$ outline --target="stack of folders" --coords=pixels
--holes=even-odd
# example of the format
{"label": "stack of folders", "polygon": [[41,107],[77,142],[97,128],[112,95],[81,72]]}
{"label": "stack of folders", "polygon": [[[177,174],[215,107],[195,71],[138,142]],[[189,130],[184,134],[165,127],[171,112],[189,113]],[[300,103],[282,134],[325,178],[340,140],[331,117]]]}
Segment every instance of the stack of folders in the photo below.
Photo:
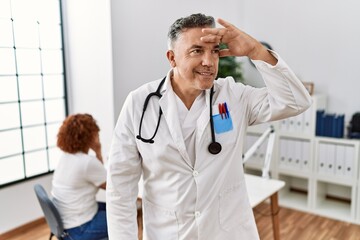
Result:
{"label": "stack of folders", "polygon": [[312,121],[312,117],[313,109],[312,111],[313,106],[310,107],[312,108],[310,108],[303,113],[296,116],[284,119],[280,121],[280,132],[301,133],[309,134],[313,134]]}
{"label": "stack of folders", "polygon": [[311,149],[310,148],[310,141],[297,139],[285,138],[280,138],[279,143],[280,156],[279,161],[279,167],[285,169],[289,169],[305,171],[309,171],[311,166],[310,159],[311,154],[310,153]]}
{"label": "stack of folders", "polygon": [[338,138],[343,138],[344,136],[344,122],[345,116],[344,114],[340,114],[326,113],[325,110],[318,110],[316,116],[316,136],[322,136]]}
{"label": "stack of folders", "polygon": [[350,145],[337,144],[327,143],[320,142],[318,146],[318,158],[317,169],[320,174],[333,175],[344,177],[349,177],[349,178],[353,177],[354,172],[353,169],[355,165],[355,150],[354,146]]}

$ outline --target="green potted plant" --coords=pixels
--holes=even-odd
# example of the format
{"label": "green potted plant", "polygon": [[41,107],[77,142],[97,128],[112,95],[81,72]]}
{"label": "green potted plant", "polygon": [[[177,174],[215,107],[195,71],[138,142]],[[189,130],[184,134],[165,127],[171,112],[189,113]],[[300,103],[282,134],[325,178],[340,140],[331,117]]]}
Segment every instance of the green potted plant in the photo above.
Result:
{"label": "green potted plant", "polygon": [[[217,78],[224,78],[228,76],[232,76],[237,82],[243,82],[244,78],[243,80],[242,67],[241,62],[238,62],[235,56],[229,56],[225,57],[221,57],[219,61],[219,65]],[[219,49],[223,49],[226,48],[226,44],[221,44]]]}

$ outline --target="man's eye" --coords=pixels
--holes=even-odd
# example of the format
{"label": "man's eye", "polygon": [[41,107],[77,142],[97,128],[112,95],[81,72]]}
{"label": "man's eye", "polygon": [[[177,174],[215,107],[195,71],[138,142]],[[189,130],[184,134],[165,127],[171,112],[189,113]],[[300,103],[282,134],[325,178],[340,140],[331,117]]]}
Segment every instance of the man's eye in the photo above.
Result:
{"label": "man's eye", "polygon": [[219,54],[220,50],[218,49],[214,49],[216,50],[213,50],[214,55],[215,54]]}
{"label": "man's eye", "polygon": [[191,51],[193,54],[198,54],[202,52],[200,49],[195,49]]}

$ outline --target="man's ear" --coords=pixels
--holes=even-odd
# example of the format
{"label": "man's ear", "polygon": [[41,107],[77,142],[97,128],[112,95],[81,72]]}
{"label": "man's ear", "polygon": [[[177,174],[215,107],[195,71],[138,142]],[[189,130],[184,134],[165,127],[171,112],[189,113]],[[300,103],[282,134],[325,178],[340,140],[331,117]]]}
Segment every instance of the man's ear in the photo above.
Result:
{"label": "man's ear", "polygon": [[172,68],[173,66],[173,68],[176,67],[175,56],[173,51],[172,50],[168,50],[166,54],[169,62]]}

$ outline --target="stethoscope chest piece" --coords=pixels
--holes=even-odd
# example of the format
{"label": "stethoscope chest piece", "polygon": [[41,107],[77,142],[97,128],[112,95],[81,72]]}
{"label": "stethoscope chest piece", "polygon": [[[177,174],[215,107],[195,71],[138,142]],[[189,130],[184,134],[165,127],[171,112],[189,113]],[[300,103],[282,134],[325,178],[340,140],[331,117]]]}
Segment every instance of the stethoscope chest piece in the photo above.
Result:
{"label": "stethoscope chest piece", "polygon": [[211,143],[210,143],[208,147],[208,151],[212,154],[216,154],[220,153],[220,152],[222,148],[221,144],[217,142],[213,142]]}

